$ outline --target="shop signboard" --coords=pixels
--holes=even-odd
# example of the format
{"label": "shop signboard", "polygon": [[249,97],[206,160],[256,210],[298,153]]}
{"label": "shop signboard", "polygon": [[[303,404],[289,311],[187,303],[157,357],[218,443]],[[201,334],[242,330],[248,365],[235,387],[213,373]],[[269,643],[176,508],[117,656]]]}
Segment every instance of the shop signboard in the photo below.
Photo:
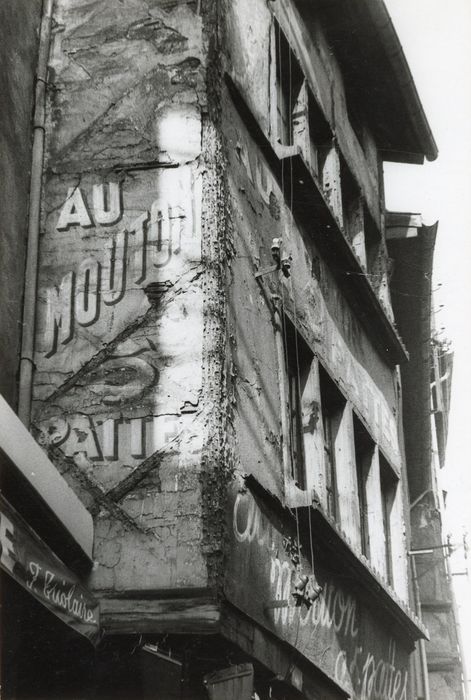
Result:
{"label": "shop signboard", "polygon": [[29,526],[4,498],[0,497],[0,566],[36,599],[75,631],[86,637],[94,644],[98,643],[100,636],[99,604],[73,574]]}

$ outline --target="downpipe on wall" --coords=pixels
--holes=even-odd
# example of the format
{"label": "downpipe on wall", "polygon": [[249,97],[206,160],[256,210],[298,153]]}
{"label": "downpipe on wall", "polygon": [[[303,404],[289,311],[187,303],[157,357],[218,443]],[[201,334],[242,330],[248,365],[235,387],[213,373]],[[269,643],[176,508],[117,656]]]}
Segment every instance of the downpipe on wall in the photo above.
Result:
{"label": "downpipe on wall", "polygon": [[24,294],[22,328],[22,341],[20,362],[19,383],[18,416],[25,426],[29,428],[31,416],[32,386],[34,363],[34,340],[35,332],[39,237],[43,164],[45,144],[46,81],[51,39],[53,7],[54,0],[43,0],[38,57],[35,85],[33,123],[33,135],[30,186]]}

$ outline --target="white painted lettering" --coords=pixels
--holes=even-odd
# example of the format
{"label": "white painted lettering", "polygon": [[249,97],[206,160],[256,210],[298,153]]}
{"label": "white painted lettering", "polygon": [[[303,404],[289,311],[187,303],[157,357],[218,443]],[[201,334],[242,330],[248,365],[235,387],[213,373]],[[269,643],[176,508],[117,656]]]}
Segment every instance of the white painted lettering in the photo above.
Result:
{"label": "white painted lettering", "polygon": [[132,260],[132,273],[134,281],[137,284],[143,283],[147,275],[147,257],[146,234],[146,226],[149,220],[149,213],[145,212],[134,220],[129,229],[130,234],[134,234],[134,239],[133,246],[134,250]]}
{"label": "white painted lettering", "polygon": [[71,226],[77,225],[87,229],[94,225],[88,211],[83,195],[79,187],[71,187],[68,191],[67,198],[61,210],[56,228],[60,231],[66,230]]}
{"label": "white painted lettering", "polygon": [[169,207],[167,203],[158,200],[153,203],[151,208],[150,221],[148,229],[148,242],[150,249],[150,256],[152,263],[156,268],[160,268],[166,265],[170,259],[172,254],[172,250],[171,231],[169,213]]}
{"label": "white painted lettering", "polygon": [[42,569],[40,565],[35,562],[30,561],[29,566],[29,570],[32,577],[27,583],[27,587],[34,592],[36,592],[35,584],[38,578],[39,574]]}
{"label": "white painted lettering", "polygon": [[120,183],[116,182],[104,183],[93,186],[93,210],[96,223],[103,225],[111,225],[117,223],[120,219],[122,215],[122,207],[120,187]]}
{"label": "white painted lettering", "polygon": [[130,445],[131,455],[137,459],[145,457],[145,421],[141,418],[129,420],[131,433],[130,440]]}
{"label": "white painted lettering", "polygon": [[117,432],[114,418],[106,420],[102,425],[102,449],[104,458],[109,461],[113,461],[117,459]]}
{"label": "white painted lettering", "polygon": [[62,346],[66,344],[73,338],[74,303],[74,282],[75,276],[73,272],[69,272],[62,279],[59,290],[54,287],[47,290],[46,295],[46,328],[45,337],[46,345],[49,349],[45,357],[49,357],[56,353],[59,342]]}
{"label": "white painted lettering", "polygon": [[107,242],[106,247],[106,256],[107,260],[103,272],[102,294],[105,305],[113,305],[119,302],[124,296],[126,287],[126,265],[127,243],[127,233],[124,229],[117,233],[115,237]]}
{"label": "white painted lettering", "polygon": [[75,317],[78,323],[83,326],[88,326],[94,324],[98,318],[99,312],[100,278],[101,268],[99,263],[89,258],[82,262],[78,271],[75,298]]}
{"label": "white painted lettering", "polygon": [[12,522],[2,513],[0,513],[0,543],[1,549],[0,562],[6,569],[12,573],[16,559],[13,540],[15,531]]}

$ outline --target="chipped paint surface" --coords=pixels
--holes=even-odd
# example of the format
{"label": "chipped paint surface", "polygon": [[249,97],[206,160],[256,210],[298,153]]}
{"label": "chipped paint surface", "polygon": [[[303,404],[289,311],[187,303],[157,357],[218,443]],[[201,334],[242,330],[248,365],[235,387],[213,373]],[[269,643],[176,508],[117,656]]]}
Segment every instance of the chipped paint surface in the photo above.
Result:
{"label": "chipped paint surface", "polygon": [[202,116],[205,88],[202,20],[191,3],[174,3],[163,8],[156,2],[72,1],[59,0],[55,6],[54,35],[50,59],[47,119],[47,154],[43,197],[34,388],[34,429],[40,442],[95,516],[95,566],[89,584],[104,592],[206,585],[206,562],[202,553],[200,465],[207,420],[203,412],[202,387],[204,269],[201,250]]}

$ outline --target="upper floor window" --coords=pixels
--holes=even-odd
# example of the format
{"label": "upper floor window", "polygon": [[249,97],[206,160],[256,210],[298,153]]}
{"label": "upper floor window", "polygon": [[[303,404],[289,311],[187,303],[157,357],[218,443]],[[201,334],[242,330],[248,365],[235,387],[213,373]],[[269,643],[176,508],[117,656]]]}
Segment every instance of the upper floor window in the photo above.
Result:
{"label": "upper floor window", "polygon": [[305,101],[305,83],[303,74],[295,57],[279,25],[275,23],[274,41],[276,46],[275,51],[276,75],[276,139],[282,145],[290,146],[294,144],[294,125],[298,126],[300,120],[308,110]]}
{"label": "upper floor window", "polygon": [[373,457],[375,449],[375,444],[366,429],[357,417],[354,414],[353,421],[354,443],[359,513],[359,519],[361,543],[361,550],[364,555],[370,557],[370,515],[369,508],[370,504],[369,491],[368,487]]}
{"label": "upper floor window", "polygon": [[393,586],[393,573],[394,567],[393,563],[392,540],[393,508],[394,508],[398,481],[398,477],[381,454],[379,459],[380,471],[380,480],[381,502],[383,531],[385,552],[385,571],[389,584]]}
{"label": "upper floor window", "polygon": [[314,488],[326,512],[344,531],[352,544],[380,571],[391,585],[397,582],[401,592],[405,551],[402,539],[402,507],[398,475],[384,457],[365,424],[326,369],[320,363],[292,322],[282,314],[283,322],[279,326],[280,364],[283,368],[282,416],[283,462],[286,491],[290,504],[306,503],[299,491],[303,491],[311,498]]}
{"label": "upper floor window", "polygon": [[307,484],[304,431],[305,433],[306,412],[302,409],[310,389],[309,378],[313,359],[313,355],[305,342],[289,320],[284,316],[284,329],[285,364],[287,380],[287,395],[288,435],[283,438],[288,440],[291,477],[299,488],[304,490]]}
{"label": "upper floor window", "polygon": [[325,503],[328,514],[335,519],[339,518],[338,486],[337,471],[337,456],[342,448],[339,444],[340,438],[339,432],[346,403],[345,399],[325,370],[320,366],[319,371],[319,379],[322,425],[324,460],[324,474],[326,498]]}
{"label": "upper floor window", "polygon": [[[373,287],[386,309],[390,311],[386,255],[381,234],[366,205],[361,188],[339,150],[331,128],[304,74],[303,69],[278,22],[273,20],[271,41],[270,116],[270,130],[273,147],[281,159],[299,153],[316,181],[339,226],[350,243],[361,265],[366,269]],[[359,134],[361,121],[355,116],[352,122]]]}
{"label": "upper floor window", "polygon": [[[279,155],[292,154],[292,147],[298,147],[306,163],[314,174],[322,180],[324,167],[329,152],[332,147],[332,133],[330,127],[314,97],[309,87],[298,61],[278,23],[275,21],[273,26],[272,41],[273,47],[271,61],[275,69],[272,73],[271,108],[271,128],[273,141]],[[287,150],[283,151],[284,146]]]}

